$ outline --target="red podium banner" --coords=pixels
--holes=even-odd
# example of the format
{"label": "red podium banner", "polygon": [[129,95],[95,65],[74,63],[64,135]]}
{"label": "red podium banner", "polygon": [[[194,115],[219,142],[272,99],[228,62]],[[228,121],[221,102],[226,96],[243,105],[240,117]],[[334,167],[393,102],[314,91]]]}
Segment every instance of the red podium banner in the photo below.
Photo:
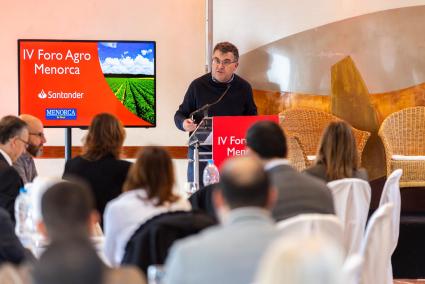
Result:
{"label": "red podium banner", "polygon": [[263,120],[270,120],[279,123],[279,119],[277,115],[263,115],[259,116],[221,116],[213,117],[213,136],[212,147],[214,164],[219,168],[223,161],[230,157],[244,155],[246,151],[246,143],[245,139],[246,133],[250,126],[254,124],[255,122]]}

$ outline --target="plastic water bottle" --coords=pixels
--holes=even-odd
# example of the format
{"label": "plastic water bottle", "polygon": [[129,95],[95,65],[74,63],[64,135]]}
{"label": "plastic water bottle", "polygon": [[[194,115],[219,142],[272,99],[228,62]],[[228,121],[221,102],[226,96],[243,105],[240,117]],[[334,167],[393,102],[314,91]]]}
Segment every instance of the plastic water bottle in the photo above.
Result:
{"label": "plastic water bottle", "polygon": [[30,199],[29,195],[27,191],[24,187],[21,187],[18,196],[15,201],[15,207],[14,205],[15,213],[15,221],[16,219],[15,231],[18,237],[22,238],[29,237],[31,233],[31,226],[30,222],[31,217],[30,210]]}
{"label": "plastic water bottle", "polygon": [[203,174],[203,182],[204,186],[210,185],[211,184],[218,183],[220,178],[219,176],[219,172],[218,168],[214,165],[213,160],[209,160],[207,165],[204,169]]}

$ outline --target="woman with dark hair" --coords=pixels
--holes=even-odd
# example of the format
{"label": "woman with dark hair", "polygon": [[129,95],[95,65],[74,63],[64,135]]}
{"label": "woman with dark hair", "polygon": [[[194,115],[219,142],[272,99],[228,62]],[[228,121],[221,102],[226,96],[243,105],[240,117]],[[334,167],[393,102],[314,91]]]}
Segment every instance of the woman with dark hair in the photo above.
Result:
{"label": "woman with dark hair", "polygon": [[120,121],[113,115],[106,113],[102,113],[95,116],[92,121],[84,140],[83,151],[82,155],[67,161],[63,176],[64,179],[76,179],[81,180],[89,185],[94,195],[96,204],[96,208],[102,216],[106,203],[116,197],[121,193],[122,187],[130,167],[131,163],[124,160],[120,160],[120,154],[125,138],[125,130]]}
{"label": "woman with dark hair", "polygon": [[322,136],[320,145],[316,160],[314,165],[304,171],[304,172],[324,180],[327,182],[339,179],[348,178],[359,178],[368,181],[368,176],[366,170],[362,168],[359,168],[358,159],[358,155],[355,138],[351,128],[346,122],[342,121],[331,122],[325,130]]}
{"label": "woman with dark hair", "polygon": [[113,266],[118,266],[121,262],[125,249],[126,244],[135,231],[145,222],[156,215],[169,211],[184,210],[191,210],[190,202],[172,192],[175,182],[173,164],[168,152],[159,147],[153,146],[147,146],[138,155],[136,162],[131,167],[123,188],[123,193],[117,198],[107,204],[104,215],[105,242],[104,247],[105,256]]}

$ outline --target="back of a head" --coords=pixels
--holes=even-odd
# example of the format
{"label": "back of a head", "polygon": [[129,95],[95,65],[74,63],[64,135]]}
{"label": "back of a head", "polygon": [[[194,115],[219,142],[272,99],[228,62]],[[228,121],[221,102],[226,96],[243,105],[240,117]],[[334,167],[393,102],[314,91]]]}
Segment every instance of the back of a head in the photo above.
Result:
{"label": "back of a head", "polygon": [[43,194],[41,202],[41,210],[43,221],[46,227],[49,236],[51,240],[69,239],[75,237],[89,238],[89,230],[90,219],[94,206],[94,200],[90,190],[81,184],[70,182],[61,182],[55,184],[51,187]]}
{"label": "back of a head", "polygon": [[93,284],[99,284],[103,283],[104,272],[105,268],[97,253],[89,241],[80,239],[73,239],[75,240],[70,240],[51,243],[35,265],[33,273],[33,280],[34,284]]}
{"label": "back of a head", "polygon": [[149,199],[158,198],[158,205],[160,205],[167,201],[174,202],[177,198],[172,192],[175,181],[174,170],[171,158],[168,152],[163,148],[156,146],[145,146],[139,153],[136,162],[131,166],[125,183],[123,189],[126,191],[137,189],[144,189],[147,193]]}
{"label": "back of a head", "polygon": [[257,284],[308,284],[312,283],[321,284],[340,284],[344,283],[342,269],[344,258],[344,254],[342,248],[326,239],[318,236],[306,237],[289,237],[283,236],[272,243],[264,255],[260,263],[257,274]]}
{"label": "back of a head", "polygon": [[12,138],[20,135],[22,130],[27,127],[27,125],[24,121],[17,117],[15,116],[10,115],[3,117],[0,121],[0,144],[5,144]]}
{"label": "back of a head", "polygon": [[222,193],[225,200],[231,209],[234,209],[242,207],[258,207],[265,208],[268,204],[270,187],[270,183],[267,175],[260,161],[253,157],[244,156],[230,159],[225,162],[220,173],[220,182],[218,188]]}
{"label": "back of a head", "polygon": [[352,177],[354,172],[358,167],[358,156],[355,138],[349,124],[343,121],[338,121],[336,122],[331,122],[325,130],[322,136],[320,145],[316,161],[318,163],[325,164],[327,171],[327,176],[329,180],[333,180]]}
{"label": "back of a head", "polygon": [[32,115],[26,114],[22,114],[18,117],[22,120],[27,124],[30,131],[31,132],[33,132],[33,128],[43,128],[43,124],[41,120],[38,118]]}
{"label": "back of a head", "polygon": [[261,159],[284,158],[287,156],[287,145],[286,138],[283,131],[279,125],[274,122],[270,121],[259,121],[251,126],[248,130],[246,136],[246,145],[251,149],[258,154]]}
{"label": "back of a head", "polygon": [[100,113],[94,117],[92,121],[85,139],[83,157],[89,160],[97,160],[107,155],[111,155],[118,159],[126,135],[124,127],[118,119],[114,115],[107,113]]}

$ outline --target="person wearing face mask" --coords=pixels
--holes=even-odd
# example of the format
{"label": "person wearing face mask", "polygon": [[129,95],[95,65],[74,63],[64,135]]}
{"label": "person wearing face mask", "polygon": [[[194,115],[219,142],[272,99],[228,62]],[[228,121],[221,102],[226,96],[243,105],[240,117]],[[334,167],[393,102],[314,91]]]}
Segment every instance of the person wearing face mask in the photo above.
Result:
{"label": "person wearing face mask", "polygon": [[[220,42],[214,47],[212,59],[211,72],[204,75],[194,80],[190,85],[181,104],[175,114],[174,119],[176,125],[178,129],[191,133],[195,130],[197,126],[204,117],[204,111],[191,115],[193,112],[208,104],[217,103],[211,106],[208,110],[208,116],[226,116],[257,115],[257,108],[254,101],[251,85],[242,78],[235,74],[238,66],[239,52],[234,44],[227,42]],[[193,150],[191,147],[188,152],[189,159],[188,172],[188,181],[193,181],[193,164],[190,162],[193,158]],[[211,146],[201,146],[199,151],[206,152],[211,152]],[[200,172],[201,174],[206,163],[200,163]]]}
{"label": "person wearing face mask", "polygon": [[43,126],[41,120],[31,115],[25,114],[20,116],[20,119],[27,123],[29,132],[29,143],[27,149],[18,159],[14,164],[14,167],[21,177],[24,183],[25,184],[33,181],[33,179],[37,176],[37,172],[33,158],[41,155],[43,151],[43,146],[46,142],[46,139],[44,135]]}

